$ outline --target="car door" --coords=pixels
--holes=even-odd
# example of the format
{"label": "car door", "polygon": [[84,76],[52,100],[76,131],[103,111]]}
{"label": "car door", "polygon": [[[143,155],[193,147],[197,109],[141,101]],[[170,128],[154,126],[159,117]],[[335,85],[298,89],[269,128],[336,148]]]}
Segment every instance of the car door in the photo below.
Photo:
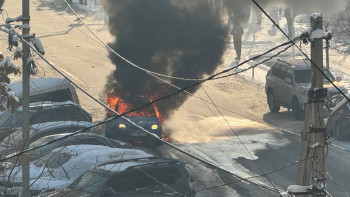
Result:
{"label": "car door", "polygon": [[280,72],[280,66],[279,62],[277,62],[273,65],[272,69],[272,73],[270,77],[271,77],[270,80],[271,83],[270,84],[271,88],[273,89],[275,98],[277,102],[279,102],[278,97],[279,97],[278,92],[278,87],[279,83],[278,83],[279,81],[278,76]]}
{"label": "car door", "polygon": [[[290,106],[292,98],[293,90],[293,71],[292,69],[287,67],[287,65],[282,65],[281,67],[281,71],[284,72],[285,72],[283,80],[279,90],[282,96],[281,95],[281,99],[282,103],[283,103],[288,106],[289,104]],[[289,79],[291,83],[287,83],[286,81],[287,77]]]}
{"label": "car door", "polygon": [[284,98],[284,94],[285,92],[283,88],[284,88],[284,81],[286,74],[287,67],[281,63],[280,64],[279,69],[278,69],[276,81],[277,91],[276,97],[279,103],[285,103],[283,102]]}

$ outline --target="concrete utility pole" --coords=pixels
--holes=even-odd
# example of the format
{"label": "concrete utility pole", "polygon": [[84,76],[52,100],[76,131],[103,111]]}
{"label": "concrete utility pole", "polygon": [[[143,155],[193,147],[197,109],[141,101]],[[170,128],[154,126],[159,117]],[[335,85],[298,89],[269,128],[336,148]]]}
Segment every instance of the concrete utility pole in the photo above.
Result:
{"label": "concrete utility pole", "polygon": [[[325,155],[324,153],[327,134],[324,125],[322,112],[324,103],[324,97],[326,96],[326,92],[323,88],[323,75],[319,70],[323,71],[323,38],[316,38],[311,41],[311,60],[317,67],[311,64],[312,70],[312,78],[311,89],[309,93],[309,102],[306,106],[306,116],[304,124],[304,128],[302,134],[302,148],[300,158],[298,173],[297,180],[297,185],[309,186],[309,184],[311,173],[312,172],[312,177],[313,185],[316,189],[313,194],[319,196],[326,196],[325,190]],[[311,36],[313,31],[322,31],[323,28],[322,23],[322,14],[313,14],[310,19],[311,23]]]}
{"label": "concrete utility pole", "polygon": [[[23,54],[22,58],[23,62],[22,68],[23,72],[22,77],[22,107],[23,113],[22,138],[23,148],[26,149],[29,147],[29,142],[27,141],[29,137],[29,96],[30,86],[29,82],[30,76],[30,70],[27,64],[28,59],[30,54],[30,49],[27,44],[23,43]],[[29,169],[29,163],[26,156],[22,156],[23,161],[22,172],[22,197],[30,197],[29,186],[29,178],[30,174]],[[29,27],[30,16],[29,13],[29,0],[22,0],[22,19],[23,29],[22,34],[23,38],[28,41],[29,37],[29,33],[30,29],[25,27],[27,26]]]}

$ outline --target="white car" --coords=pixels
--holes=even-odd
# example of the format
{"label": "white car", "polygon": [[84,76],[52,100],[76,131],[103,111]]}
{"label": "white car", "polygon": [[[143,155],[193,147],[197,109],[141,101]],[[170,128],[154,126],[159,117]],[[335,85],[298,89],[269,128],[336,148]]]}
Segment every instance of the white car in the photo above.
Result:
{"label": "white car", "polygon": [[[74,145],[55,149],[51,153],[35,161],[30,163],[30,190],[32,191],[32,195],[37,195],[42,192],[55,190],[64,188],[72,183],[86,171],[101,165],[118,162],[125,160],[129,160],[147,158],[152,158],[155,156],[145,153],[144,151],[131,149],[112,148],[98,145]],[[2,185],[7,185],[8,188],[1,188],[6,190],[5,195],[18,195],[21,191],[21,182],[22,180],[21,167],[14,167],[13,170],[9,169],[2,172],[0,174]]]}

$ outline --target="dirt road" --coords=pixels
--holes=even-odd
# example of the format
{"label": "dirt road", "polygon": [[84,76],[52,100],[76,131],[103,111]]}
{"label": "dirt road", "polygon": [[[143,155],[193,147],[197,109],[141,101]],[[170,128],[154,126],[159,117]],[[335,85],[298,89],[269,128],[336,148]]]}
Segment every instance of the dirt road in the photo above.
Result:
{"label": "dirt road", "polygon": [[[223,110],[224,120],[216,108],[191,96],[181,108],[174,112],[170,119],[165,122],[164,129],[171,134],[172,141],[195,154],[233,170],[238,174],[246,177],[263,173],[252,160],[256,160],[265,172],[275,169],[298,159],[299,155],[300,139],[269,127]],[[81,25],[62,0],[32,0],[31,5],[31,32],[43,37],[41,39],[46,50],[46,57],[76,82],[95,96],[104,100],[103,92],[107,77],[115,68],[107,57],[108,53],[91,34],[88,30]],[[293,120],[290,113],[285,110],[277,115],[269,113],[266,103],[266,96],[262,86],[237,76],[225,79],[206,83],[202,86],[217,105],[228,107],[233,111],[255,119],[292,130],[299,131],[303,123]],[[199,163],[163,146],[156,153],[162,155],[185,160],[195,179],[197,189],[221,184],[225,182],[234,181],[233,177],[208,168]],[[208,190],[204,189],[198,192],[199,196],[270,196],[275,195],[248,184],[242,183],[220,187]],[[73,6],[88,25],[103,41],[108,42],[113,40],[104,24],[102,15],[98,13],[93,13],[79,7]],[[104,118],[104,109],[79,91],[78,93],[82,106],[93,115],[94,121],[98,121]],[[294,184],[296,170],[294,166],[273,177],[273,182],[280,188],[286,189],[289,184]],[[6,1],[5,8],[12,18],[21,14],[21,0]],[[331,168],[338,174],[333,178],[349,191],[349,184],[344,183],[344,178],[338,179],[342,171],[335,168],[343,169],[349,158],[348,157]],[[59,77],[44,62],[38,60],[40,73],[34,77]],[[234,60],[235,56],[231,45],[223,58],[223,65],[230,65]],[[1,42],[0,50],[6,52],[6,35],[0,34]],[[199,90],[196,94],[208,100],[203,90]],[[244,50],[246,56],[255,51]],[[342,177],[350,177],[348,170]],[[270,184],[265,178],[260,180],[265,183]],[[13,81],[21,79],[18,77],[12,77]],[[332,187],[333,191],[338,191],[337,187]],[[330,154],[334,160],[336,154]],[[18,59],[17,65],[22,65]],[[240,140],[244,143],[245,147],[241,144]],[[222,69],[226,66],[222,66],[218,70]],[[236,135],[241,136],[239,140]]]}

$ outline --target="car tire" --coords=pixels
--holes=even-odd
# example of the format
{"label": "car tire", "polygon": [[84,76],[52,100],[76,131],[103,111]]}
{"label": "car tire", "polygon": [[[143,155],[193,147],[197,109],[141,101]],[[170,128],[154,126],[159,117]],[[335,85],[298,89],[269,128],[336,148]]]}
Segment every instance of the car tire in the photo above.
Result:
{"label": "car tire", "polygon": [[301,112],[303,112],[300,106],[300,104],[297,98],[293,98],[292,101],[292,111],[296,120],[302,120],[302,117],[303,113]]}
{"label": "car tire", "polygon": [[341,134],[341,129],[339,128],[341,128],[338,122],[336,122],[335,125],[335,129],[334,133],[337,140],[341,141],[345,140],[343,138],[342,132]]}
{"label": "car tire", "polygon": [[276,104],[276,102],[273,91],[271,90],[270,89],[267,93],[267,101],[269,108],[271,112],[279,112],[280,110],[280,106]]}

